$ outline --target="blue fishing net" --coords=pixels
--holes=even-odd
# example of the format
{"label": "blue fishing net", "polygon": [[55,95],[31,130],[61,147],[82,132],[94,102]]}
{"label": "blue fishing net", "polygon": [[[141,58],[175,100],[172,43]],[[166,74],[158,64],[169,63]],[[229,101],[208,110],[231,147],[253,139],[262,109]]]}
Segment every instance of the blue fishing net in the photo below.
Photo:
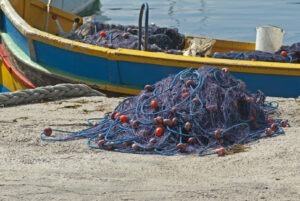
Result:
{"label": "blue fishing net", "polygon": [[[104,47],[112,48],[116,49],[117,48],[138,49],[138,26],[128,26],[109,24],[105,24],[95,21],[91,22],[87,22],[76,30],[75,33],[69,38],[75,40],[82,42]],[[185,38],[183,34],[180,34],[176,28],[171,28],[161,27],[154,25],[150,25],[148,28],[148,45],[147,50],[152,51],[180,50],[184,48]],[[144,28],[143,31],[144,36]]]}
{"label": "blue fishing net", "polygon": [[300,61],[300,43],[295,43],[290,46],[282,46],[279,51],[278,51],[274,53],[270,53],[261,51],[257,51],[237,52],[232,51],[230,52],[222,52],[224,53],[218,52],[214,53],[213,58],[236,59],[234,60],[253,60],[258,61],[279,62],[286,62],[299,63]]}
{"label": "blue fishing net", "polygon": [[53,135],[47,128],[41,135],[41,139],[47,141],[64,141],[84,138],[88,138],[88,147],[99,149],[112,150],[121,152],[172,155],[178,153],[195,153],[202,156],[208,154],[214,153],[220,148],[227,150],[238,144],[244,144],[268,136],[275,136],[283,133],[283,121],[279,119],[275,120],[271,118],[278,106],[276,102],[266,102],[264,94],[260,91],[252,95],[246,88],[245,83],[232,77],[226,69],[221,70],[214,67],[205,66],[198,69],[189,68],[168,77],[152,85],[146,85],[139,95],[124,99],[114,110],[88,129],[76,132],[70,132],[54,130]]}

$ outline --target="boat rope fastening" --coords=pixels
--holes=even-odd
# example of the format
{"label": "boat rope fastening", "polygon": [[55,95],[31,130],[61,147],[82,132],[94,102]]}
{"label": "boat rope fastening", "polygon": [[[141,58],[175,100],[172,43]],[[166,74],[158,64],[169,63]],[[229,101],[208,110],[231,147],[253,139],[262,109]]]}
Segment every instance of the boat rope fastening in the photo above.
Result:
{"label": "boat rope fastening", "polygon": [[24,104],[41,101],[42,100],[55,100],[63,98],[77,97],[86,96],[105,96],[105,94],[95,90],[84,84],[71,84],[68,83],[64,84],[60,84],[52,86],[39,87],[34,89],[29,89],[16,91],[14,92],[0,93],[0,105],[4,106],[8,106]]}

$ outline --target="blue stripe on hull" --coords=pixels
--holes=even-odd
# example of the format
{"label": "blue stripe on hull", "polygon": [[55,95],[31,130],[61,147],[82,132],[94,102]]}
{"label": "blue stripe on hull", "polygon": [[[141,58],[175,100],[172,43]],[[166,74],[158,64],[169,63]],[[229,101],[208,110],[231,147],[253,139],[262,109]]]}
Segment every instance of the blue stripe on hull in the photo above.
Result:
{"label": "blue stripe on hull", "polygon": [[250,92],[254,93],[258,90],[260,90],[264,92],[266,96],[285,97],[296,97],[300,96],[300,77],[298,76],[290,76],[270,75],[260,74],[242,73],[238,73],[232,72],[231,74],[235,77],[245,82]]}
{"label": "blue stripe on hull", "polygon": [[6,88],[6,87],[1,84],[0,85],[0,93],[5,92],[10,92],[10,90]]}
{"label": "blue stripe on hull", "polygon": [[164,66],[158,65],[154,65],[142,63],[126,62],[121,62],[120,60],[119,65],[119,73],[121,81],[121,83],[129,85],[136,85],[142,87],[147,84],[153,84],[156,82],[165,78],[171,74],[176,74],[184,69],[180,67]]}
{"label": "blue stripe on hull", "polygon": [[37,55],[37,61],[43,65],[49,66],[70,73],[74,75],[80,76],[92,79],[95,79],[112,83],[119,84],[119,80],[117,74],[116,75],[118,65],[116,61],[109,60],[105,58],[102,58],[84,54],[73,52],[52,46],[41,42],[36,41],[34,42]]}
{"label": "blue stripe on hull", "polygon": [[175,74],[179,72],[183,68],[177,67],[172,67],[130,62],[116,61],[107,59],[78,53],[58,48],[36,41],[34,42],[37,54],[37,58],[38,62],[44,65],[52,67],[74,75],[97,80],[107,82],[114,85],[128,85],[132,86],[132,88],[145,86],[143,85],[151,83],[150,84],[162,79],[170,74]]}
{"label": "blue stripe on hull", "polygon": [[30,56],[28,45],[28,41],[27,41],[26,37],[23,36],[15,27],[6,16],[4,16],[3,25],[2,25],[4,30],[6,31],[18,46],[29,56]]}

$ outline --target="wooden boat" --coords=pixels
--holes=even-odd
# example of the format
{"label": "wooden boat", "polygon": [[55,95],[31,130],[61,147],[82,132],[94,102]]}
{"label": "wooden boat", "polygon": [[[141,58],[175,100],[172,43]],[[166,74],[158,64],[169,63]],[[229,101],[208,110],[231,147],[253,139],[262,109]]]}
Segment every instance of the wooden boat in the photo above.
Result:
{"label": "wooden boat", "polygon": [[[187,56],[167,54],[160,52],[152,52],[118,48],[120,49],[111,49],[78,42],[57,36],[58,28],[53,20],[50,22],[46,33],[45,26],[47,14],[44,3],[36,0],[30,0],[26,1],[18,0],[1,0],[1,31],[2,43],[11,54],[15,56],[18,63],[18,69],[26,75],[35,85],[40,86],[50,84],[56,84],[60,82],[75,82],[84,83],[103,91],[124,94],[138,94],[145,84],[152,84],[171,74],[175,74],[184,69],[192,67],[197,68],[204,65],[209,65],[221,68],[227,67],[235,77],[244,81],[250,91],[254,93],[259,89],[269,96],[292,97],[298,97],[300,94],[300,64],[272,62],[248,61]],[[229,41],[217,39],[211,51],[216,52],[241,51],[250,51],[255,49],[255,43]],[[78,17],[69,13],[53,8],[50,14],[57,16],[64,30],[70,30],[74,23],[74,19]],[[79,18],[78,26],[82,23],[82,18]],[[189,40],[197,37],[185,37]]]}
{"label": "wooden boat", "polygon": [[6,54],[2,45],[0,45],[0,93],[5,92],[11,92],[15,91],[20,90],[35,88],[35,85],[31,83],[28,79],[15,68],[11,61],[10,56]]}

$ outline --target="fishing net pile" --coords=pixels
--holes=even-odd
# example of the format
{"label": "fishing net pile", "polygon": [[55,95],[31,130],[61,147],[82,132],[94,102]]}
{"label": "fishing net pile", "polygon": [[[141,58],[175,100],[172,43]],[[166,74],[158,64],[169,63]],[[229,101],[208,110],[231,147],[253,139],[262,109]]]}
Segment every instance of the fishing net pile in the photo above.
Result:
{"label": "fishing net pile", "polygon": [[295,43],[290,46],[282,46],[278,51],[274,53],[270,53],[261,51],[238,52],[233,52],[235,51],[223,53],[216,53],[212,56],[215,58],[233,59],[240,60],[251,60],[260,61],[279,62],[283,62],[300,63],[300,43]]}
{"label": "fishing net pile", "polygon": [[272,118],[272,114],[276,111],[277,106],[276,102],[266,102],[264,94],[260,91],[253,95],[247,91],[245,83],[232,77],[227,69],[221,69],[207,66],[197,69],[187,69],[166,78],[152,85],[146,85],[139,95],[126,98],[110,113],[89,128],[78,132],[65,132],[48,128],[41,135],[41,139],[47,141],[64,141],[84,138],[88,138],[88,145],[93,148],[133,153],[172,155],[178,153],[194,153],[202,156],[218,152],[221,155],[232,148],[264,137],[277,135],[283,133],[282,127],[286,126],[287,121]]}
{"label": "fishing net pile", "polygon": [[[91,21],[84,24],[75,31],[70,38],[71,39],[86,43],[104,47],[112,48],[116,49],[117,48],[138,49],[138,26],[127,26],[110,24],[106,24],[95,21]],[[161,27],[154,25],[150,25],[148,28],[148,45],[147,49],[150,51],[154,51],[181,50],[184,48],[185,39],[184,35],[180,34],[176,28],[171,28]],[[144,44],[143,40],[141,44]]]}

